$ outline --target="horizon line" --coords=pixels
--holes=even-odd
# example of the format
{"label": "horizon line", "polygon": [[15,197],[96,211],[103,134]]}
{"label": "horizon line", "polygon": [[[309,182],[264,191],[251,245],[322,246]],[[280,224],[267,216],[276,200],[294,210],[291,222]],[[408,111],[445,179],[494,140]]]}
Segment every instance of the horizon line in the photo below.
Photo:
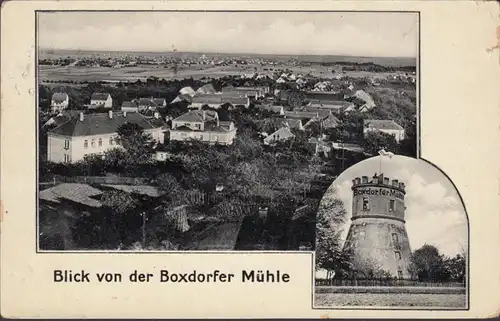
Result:
{"label": "horizon line", "polygon": [[[176,53],[209,54],[221,54],[244,55],[271,55],[278,56],[282,55],[289,56],[343,56],[347,57],[368,58],[387,58],[410,59],[418,59],[418,55],[416,56],[369,56],[363,55],[341,54],[340,53],[334,54],[320,54],[306,53],[302,54],[290,53],[265,53],[257,52],[253,53],[247,52],[246,53],[240,52],[226,52],[204,51],[176,51]],[[125,52],[148,53],[172,53],[172,50],[151,50],[129,49],[118,49],[114,50],[108,49],[87,49],[65,48],[54,48],[38,47],[38,50],[61,50],[74,51],[89,52],[93,51],[100,52]]]}

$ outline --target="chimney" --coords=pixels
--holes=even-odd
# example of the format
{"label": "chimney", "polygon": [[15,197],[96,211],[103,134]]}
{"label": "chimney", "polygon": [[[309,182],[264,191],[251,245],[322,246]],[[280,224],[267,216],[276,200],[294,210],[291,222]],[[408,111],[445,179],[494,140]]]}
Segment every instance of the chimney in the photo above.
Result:
{"label": "chimney", "polygon": [[389,183],[390,179],[388,177],[384,177],[383,182],[385,185],[390,185],[390,181]]}
{"label": "chimney", "polygon": [[399,187],[398,180],[397,179],[393,179],[392,182],[392,186],[397,187]]}
{"label": "chimney", "polygon": [[366,176],[362,176],[362,182],[363,184],[368,183],[368,177]]}
{"label": "chimney", "polygon": [[159,112],[154,112],[154,117],[155,119],[159,119]]}
{"label": "chimney", "polygon": [[81,111],[79,117],[80,121],[83,121],[84,119],[84,113],[82,112]]}
{"label": "chimney", "polygon": [[111,109],[108,113],[109,118],[112,119],[113,117],[113,112]]}

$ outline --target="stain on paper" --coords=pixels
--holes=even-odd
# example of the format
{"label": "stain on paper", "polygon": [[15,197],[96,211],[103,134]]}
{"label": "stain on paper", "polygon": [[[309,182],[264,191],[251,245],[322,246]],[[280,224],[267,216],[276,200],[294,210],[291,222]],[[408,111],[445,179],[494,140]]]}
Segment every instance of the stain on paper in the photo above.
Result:
{"label": "stain on paper", "polygon": [[500,47],[500,26],[499,24],[496,28],[496,33],[497,43],[493,46],[489,48],[486,48],[487,53],[488,52],[491,52],[496,49],[499,49]]}

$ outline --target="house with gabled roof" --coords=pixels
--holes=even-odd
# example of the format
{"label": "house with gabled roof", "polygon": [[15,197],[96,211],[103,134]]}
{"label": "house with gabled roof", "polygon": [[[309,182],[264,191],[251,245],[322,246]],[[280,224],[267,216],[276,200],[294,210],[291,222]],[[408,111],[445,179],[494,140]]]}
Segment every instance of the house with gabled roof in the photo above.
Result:
{"label": "house with gabled roof", "polygon": [[321,120],[322,124],[322,126],[324,129],[337,128],[340,123],[340,121],[335,115],[331,114]]}
{"label": "house with gabled roof", "polygon": [[166,100],[163,98],[155,98],[151,97],[149,98],[139,98],[137,102],[139,112],[144,110],[151,109],[162,108],[166,106]]}
{"label": "house with gabled roof", "polygon": [[77,116],[84,110],[65,110],[60,112],[55,116],[51,117],[42,127],[42,129],[53,128],[57,127],[57,126],[61,125],[69,120],[73,117]]}
{"label": "house with gabled roof", "polygon": [[112,98],[110,94],[108,93],[93,93],[91,97],[89,108],[94,109],[103,107],[106,108],[112,108]]}
{"label": "house with gabled roof", "polygon": [[122,103],[121,110],[123,112],[139,112],[139,104],[134,100],[132,101],[125,101]]}
{"label": "house with gabled roof", "polygon": [[219,94],[201,94],[197,93],[196,95],[192,97],[192,100],[188,108],[193,109],[200,109],[204,106],[207,106],[211,108],[218,109],[222,104],[222,96]]}
{"label": "house with gabled roof", "polygon": [[52,95],[51,104],[51,112],[53,113],[57,113],[62,111],[69,107],[69,97],[67,93],[63,93],[57,92]]}
{"label": "house with gabled roof", "polygon": [[279,129],[273,133],[267,136],[263,141],[265,145],[271,145],[279,141],[285,141],[289,139],[293,138],[296,136],[290,131],[289,127],[285,126]]}
{"label": "house with gabled roof", "polygon": [[405,131],[403,127],[392,120],[385,120],[369,119],[365,119],[364,122],[364,131],[363,129],[365,135],[370,132],[382,132],[393,136],[398,143],[405,138]]}
{"label": "house with gabled roof", "polygon": [[237,130],[232,121],[220,121],[217,112],[208,110],[192,110],[172,120],[172,127],[170,130],[170,140],[183,141],[194,139],[215,144],[230,145],[233,143]]}
{"label": "house with gabled roof", "polygon": [[266,110],[266,111],[278,114],[281,116],[285,115],[285,111],[283,106],[273,105],[257,105],[256,107],[261,110]]}
{"label": "house with gabled roof", "polygon": [[308,103],[307,107],[319,109],[329,110],[333,113],[340,114],[348,110],[350,106],[352,109],[355,105],[351,102],[340,100],[328,100],[324,99],[322,100],[312,100]]}
{"label": "house with gabled roof", "polygon": [[119,127],[126,123],[135,124],[142,128],[144,132],[151,135],[152,140],[162,143],[164,142],[164,132],[167,130],[165,121],[160,118],[158,113],[154,118],[147,118],[138,113],[116,112],[110,111],[106,113],[87,114],[81,113],[77,116],[72,118],[48,132],[48,137],[47,160],[52,162],[63,163],[73,163],[84,159],[87,155],[96,154],[101,154],[113,148],[119,147],[116,140],[118,135],[117,131]]}

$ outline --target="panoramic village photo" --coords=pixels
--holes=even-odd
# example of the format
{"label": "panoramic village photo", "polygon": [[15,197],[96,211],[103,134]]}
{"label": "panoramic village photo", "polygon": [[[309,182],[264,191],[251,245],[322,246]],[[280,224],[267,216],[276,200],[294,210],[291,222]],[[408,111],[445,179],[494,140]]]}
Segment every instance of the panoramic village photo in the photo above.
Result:
{"label": "panoramic village photo", "polygon": [[438,169],[426,161],[392,154],[382,150],[379,156],[360,162],[343,172],[328,189],[318,208],[315,253],[315,307],[375,307],[449,309],[467,309],[468,220],[464,205],[452,182]]}
{"label": "panoramic village photo", "polygon": [[[318,210],[325,193],[345,170],[355,164],[378,155],[403,155],[413,159],[418,156],[417,70],[419,17],[417,13],[376,12],[77,12],[37,12],[38,146],[38,251],[314,251],[317,246],[317,227],[321,219]],[[406,261],[411,248],[405,248],[400,254]],[[358,174],[372,179],[374,170]],[[318,282],[337,280],[329,275]],[[339,304],[325,297],[324,304]],[[413,251],[423,244],[412,244]]]}

